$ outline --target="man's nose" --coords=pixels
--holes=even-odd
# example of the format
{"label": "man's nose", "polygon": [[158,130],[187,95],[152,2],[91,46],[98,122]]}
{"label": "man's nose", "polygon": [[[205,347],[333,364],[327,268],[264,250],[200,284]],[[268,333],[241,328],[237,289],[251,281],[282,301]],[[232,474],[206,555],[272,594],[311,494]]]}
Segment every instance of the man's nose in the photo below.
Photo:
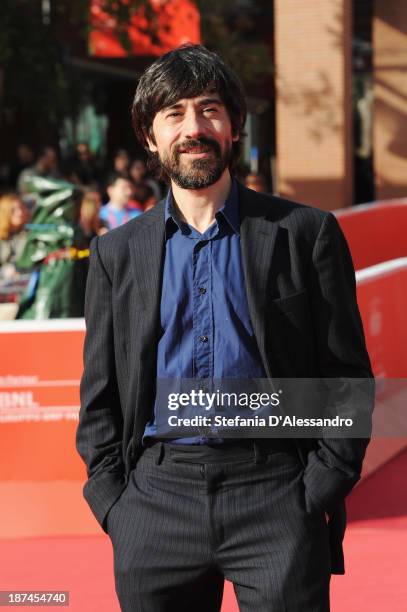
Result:
{"label": "man's nose", "polygon": [[200,113],[194,110],[192,110],[185,115],[183,128],[184,136],[188,138],[196,138],[204,134],[205,129],[204,126],[204,119]]}

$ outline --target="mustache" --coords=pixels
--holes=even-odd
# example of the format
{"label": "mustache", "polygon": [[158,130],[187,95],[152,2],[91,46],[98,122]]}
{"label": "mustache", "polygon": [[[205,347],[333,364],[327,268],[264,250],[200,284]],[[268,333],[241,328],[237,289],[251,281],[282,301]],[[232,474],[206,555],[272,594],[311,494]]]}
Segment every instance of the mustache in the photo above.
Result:
{"label": "mustache", "polygon": [[203,152],[213,151],[219,156],[221,152],[218,142],[212,139],[205,137],[200,137],[196,139],[190,139],[184,142],[177,145],[174,150],[174,155],[178,158],[181,153],[188,152],[192,150],[197,150]]}

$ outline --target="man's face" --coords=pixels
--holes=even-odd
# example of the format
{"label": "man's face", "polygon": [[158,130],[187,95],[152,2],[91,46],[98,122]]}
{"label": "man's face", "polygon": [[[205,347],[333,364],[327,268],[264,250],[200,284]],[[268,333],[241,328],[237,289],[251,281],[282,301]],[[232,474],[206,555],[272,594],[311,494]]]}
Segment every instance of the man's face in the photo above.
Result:
{"label": "man's face", "polygon": [[91,156],[89,146],[85,143],[79,143],[76,148],[78,158],[82,161],[89,161]]}
{"label": "man's face", "polygon": [[130,170],[130,174],[133,180],[137,182],[142,180],[146,173],[146,166],[143,160],[135,160],[131,165]]}
{"label": "man's face", "polygon": [[115,204],[124,208],[127,204],[132,194],[132,186],[131,182],[126,179],[122,178],[117,178],[115,182],[107,188],[107,190],[110,200],[115,203]]}
{"label": "man's face", "polygon": [[130,163],[130,159],[127,153],[125,152],[120,152],[116,154],[114,161],[114,167],[116,172],[120,173],[124,173],[128,171],[128,168]]}
{"label": "man's face", "polygon": [[57,155],[54,149],[50,147],[47,147],[42,157],[38,160],[44,172],[51,172],[55,170],[57,166]]}
{"label": "man's face", "polygon": [[238,136],[233,136],[230,119],[227,111],[218,94],[211,92],[205,92],[198,97],[181,99],[171,106],[163,109],[157,113],[153,121],[152,128],[154,138],[148,139],[150,151],[157,154],[163,167],[172,181],[183,189],[201,189],[216,183],[230,163],[233,142],[238,140]]}
{"label": "man's face", "polygon": [[11,228],[14,230],[18,230],[22,228],[22,227],[28,220],[29,216],[28,211],[22,201],[18,198],[14,198],[13,201],[11,210],[10,221]]}

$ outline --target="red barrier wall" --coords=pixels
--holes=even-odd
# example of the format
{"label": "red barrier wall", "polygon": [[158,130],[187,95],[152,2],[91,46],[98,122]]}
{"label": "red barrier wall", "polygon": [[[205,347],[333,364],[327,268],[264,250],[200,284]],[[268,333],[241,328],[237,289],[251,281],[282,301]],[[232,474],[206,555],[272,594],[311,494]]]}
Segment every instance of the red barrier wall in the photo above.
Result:
{"label": "red barrier wall", "polygon": [[0,366],[0,484],[0,537],[14,537],[71,533],[94,533],[100,531],[82,497],[82,487],[86,474],[84,466],[74,447],[79,408],[79,383],[82,370],[81,358],[85,326],[81,320],[15,321],[0,324],[1,351]]}
{"label": "red barrier wall", "polygon": [[381,262],[407,256],[407,200],[398,200],[356,206],[348,209],[335,211],[336,216],[348,241],[355,267],[357,271]]}
{"label": "red barrier wall", "polygon": [[[402,258],[377,265],[357,272],[357,283],[358,301],[364,325],[367,346],[375,375],[378,379],[377,383],[378,397],[380,401],[380,379],[407,378],[407,290],[407,258]],[[407,442],[405,437],[375,435],[368,447],[361,476],[365,477],[374,471],[406,446]],[[390,428],[397,431],[397,412],[392,413],[389,409],[388,417],[380,411],[380,420],[375,422],[379,424],[378,432],[382,431],[381,423]],[[405,418],[402,414],[403,424],[403,431]],[[390,409],[391,403],[386,404]],[[375,416],[379,413],[376,408]]]}
{"label": "red barrier wall", "polygon": [[77,424],[79,404],[79,384],[82,368],[81,358],[85,323],[81,320],[76,323],[60,321],[42,323],[18,321],[0,325],[2,356],[0,363],[0,410],[1,454],[5,460],[0,462],[0,480],[26,480],[79,479],[84,476],[84,468],[75,450],[74,437]]}
{"label": "red barrier wall", "polygon": [[[4,502],[0,506],[0,537],[71,533],[101,533],[82,497],[82,485],[85,479],[85,469],[76,451],[75,436],[79,407],[79,382],[82,370],[81,355],[85,329],[83,320],[54,320],[42,322],[18,321],[0,324],[0,331],[2,351],[0,361],[0,495]],[[376,375],[383,377],[407,377],[407,258],[387,263],[357,273],[358,300],[364,324],[368,348]],[[368,474],[405,444],[406,440],[375,439],[369,447],[363,474]]]}
{"label": "red barrier wall", "polygon": [[379,377],[398,378],[407,377],[407,257],[383,263],[356,273],[358,302],[363,321],[367,345],[375,375]]}

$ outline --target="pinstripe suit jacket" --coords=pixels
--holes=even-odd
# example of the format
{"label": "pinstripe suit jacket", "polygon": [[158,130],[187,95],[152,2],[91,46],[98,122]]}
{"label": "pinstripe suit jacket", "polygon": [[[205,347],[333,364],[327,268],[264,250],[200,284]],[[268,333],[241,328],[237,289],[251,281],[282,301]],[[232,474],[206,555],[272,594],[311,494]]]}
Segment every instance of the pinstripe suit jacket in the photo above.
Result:
{"label": "pinstripe suit jacket", "polygon": [[[84,371],[81,383],[81,406],[76,446],[87,467],[88,479],[84,487],[84,495],[97,519],[104,529],[107,514],[126,486],[129,474],[140,455],[142,434],[153,408],[162,277],[165,250],[164,231],[164,200],[155,208],[92,242],[85,308],[87,330],[84,349]],[[335,377],[370,378],[372,374],[356,299],[354,269],[346,242],[334,216],[330,213],[279,198],[257,193],[239,184],[242,261],[251,322],[268,377]],[[329,513],[332,573],[344,573],[342,542],[346,526],[345,497],[359,479],[364,455],[369,438],[338,439],[296,439],[296,446],[304,468],[304,483],[311,500]]]}

